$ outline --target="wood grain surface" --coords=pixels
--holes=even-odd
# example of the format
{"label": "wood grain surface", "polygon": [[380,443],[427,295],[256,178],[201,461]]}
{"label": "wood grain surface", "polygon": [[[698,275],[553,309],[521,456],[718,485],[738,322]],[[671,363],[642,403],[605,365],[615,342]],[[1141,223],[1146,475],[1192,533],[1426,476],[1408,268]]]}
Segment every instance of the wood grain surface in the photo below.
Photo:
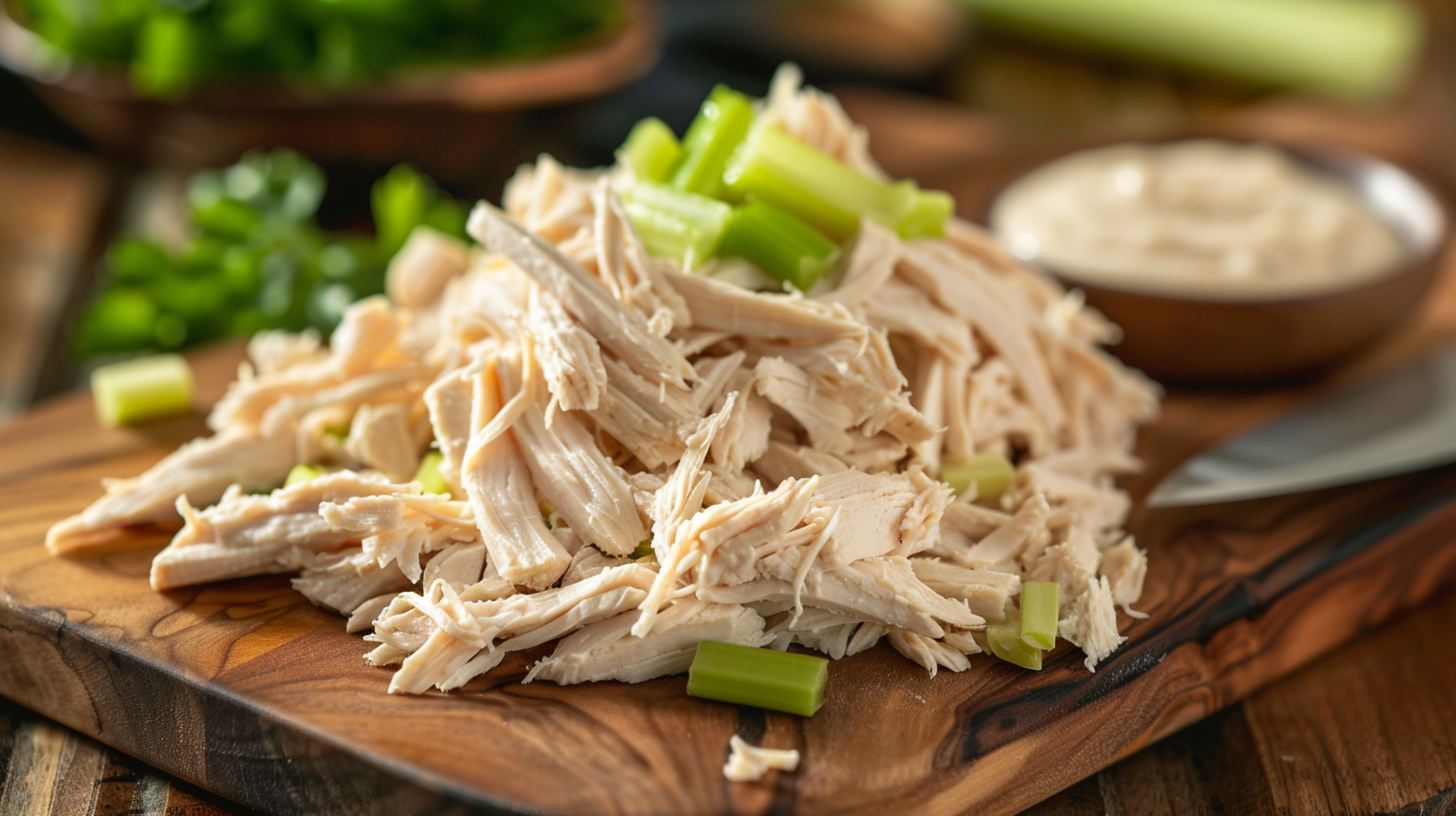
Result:
{"label": "wood grain surface", "polygon": [[[343,621],[308,604],[278,576],[156,594],[145,585],[149,559],[166,536],[144,531],[100,557],[51,559],[40,545],[46,527],[97,496],[100,476],[133,474],[202,428],[200,414],[138,430],[106,430],[93,424],[89,398],[80,394],[51,403],[0,432],[0,650],[0,694],[225,797],[277,813],[547,812],[552,813],[1006,813],[1030,806],[1157,739],[1186,727],[1438,591],[1455,577],[1456,468],[1439,469],[1352,487],[1208,508],[1134,512],[1130,525],[1152,557],[1141,621],[1123,621],[1131,641],[1090,675],[1065,646],[1035,675],[986,658],[964,673],[932,678],[885,647],[833,664],[825,708],[811,720],[690,699],[678,677],[638,685],[520,686],[528,654],[453,695],[389,696],[387,674],[360,661],[365,644],[343,631]],[[1151,466],[1128,486],[1140,495],[1169,467],[1200,447],[1309,394],[1285,393],[1174,395],[1141,444]],[[805,754],[801,771],[753,785],[729,785],[719,770],[732,733],[775,747],[797,747]],[[230,346],[197,359],[203,398],[216,398],[238,356]],[[1407,344],[1414,346],[1446,326],[1442,309]]]}

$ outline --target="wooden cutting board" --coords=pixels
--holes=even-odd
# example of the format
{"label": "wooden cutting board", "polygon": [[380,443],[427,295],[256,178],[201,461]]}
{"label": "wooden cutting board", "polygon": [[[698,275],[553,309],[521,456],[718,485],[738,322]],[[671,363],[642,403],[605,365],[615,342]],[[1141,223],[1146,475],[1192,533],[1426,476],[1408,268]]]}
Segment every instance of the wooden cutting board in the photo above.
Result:
{"label": "wooden cutting board", "polygon": [[[968,672],[931,677],[884,646],[832,664],[826,705],[812,720],[688,698],[680,676],[637,685],[519,685],[532,653],[453,694],[386,695],[390,672],[363,664],[366,643],[343,631],[343,620],[310,605],[277,576],[156,594],[147,587],[148,562],[166,535],[140,532],[102,556],[51,558],[41,544],[48,525],[94,500],[101,477],[132,475],[204,429],[200,414],[130,431],[97,427],[88,394],[52,402],[0,431],[0,693],[168,772],[258,809],[285,814],[547,813],[554,814],[762,814],[1009,813],[1023,808],[1233,701],[1433,594],[1456,579],[1456,468],[1446,468],[1350,487],[1207,508],[1134,511],[1129,526],[1151,555],[1141,620],[1120,620],[1129,642],[1091,674],[1078,652],[1063,645],[1037,674],[979,657]],[[1139,497],[1172,466],[1216,439],[1311,396],[1313,387],[1272,392],[1171,395],[1162,419],[1140,437],[1149,468],[1127,485]],[[760,784],[729,784],[720,775],[728,740],[735,732],[755,743],[800,749],[804,761],[796,775],[771,775]],[[239,349],[226,346],[195,357],[202,399],[215,399],[235,369]],[[1440,294],[1421,328],[1387,350],[1386,359],[1408,353],[1450,325],[1452,296]]]}

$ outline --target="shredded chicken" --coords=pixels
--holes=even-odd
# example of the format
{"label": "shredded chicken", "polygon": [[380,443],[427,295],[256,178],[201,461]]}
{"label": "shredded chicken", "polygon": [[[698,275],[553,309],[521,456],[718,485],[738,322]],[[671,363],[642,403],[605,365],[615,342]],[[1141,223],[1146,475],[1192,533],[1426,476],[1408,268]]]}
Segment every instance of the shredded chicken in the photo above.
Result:
{"label": "shredded chicken", "polygon": [[748,782],[759,781],[770,769],[792,772],[798,768],[801,754],[795,749],[769,749],[750,745],[739,736],[733,735],[730,739],[730,754],[723,768],[724,776],[731,782]]}
{"label": "shredded chicken", "polygon": [[[157,590],[262,573],[295,572],[294,586],[314,603],[339,612],[374,645],[369,663],[396,667],[391,692],[455,689],[500,665],[508,654],[556,644],[528,670],[528,682],[640,681],[684,671],[701,640],[814,649],[838,659],[884,642],[929,673],[966,670],[982,659],[975,634],[1018,604],[1023,580],[1057,581],[1061,590],[1059,634],[1083,650],[1089,670],[1119,646],[1118,610],[1132,616],[1148,569],[1146,556],[1121,529],[1130,504],[1113,479],[1138,467],[1130,452],[1137,426],[1157,413],[1157,389],[1097,348],[1117,330],[1041,274],[1017,263],[975,226],[952,220],[945,239],[906,240],[867,220],[828,276],[808,294],[766,291],[762,275],[743,259],[717,259],[695,274],[645,252],[617,197],[633,181],[630,169],[573,170],[544,157],[509,183],[501,210],[482,202],[468,220],[478,249],[427,231],[416,232],[388,268],[388,294],[353,305],[326,347],[314,335],[258,334],[236,382],[208,417],[215,435],[189,443],[138,477],[110,482],[94,505],[50,529],[48,544],[55,553],[82,552],[117,528],[181,520],[184,527],[152,563]],[[761,119],[873,177],[886,178],[869,155],[867,137],[829,95],[806,89],[788,69],[776,79]],[[957,496],[935,477],[943,464],[990,451],[1011,459],[1016,479],[999,497]],[[727,772],[747,779],[792,761],[737,744]],[[423,493],[414,473],[433,446],[449,493]],[[280,488],[295,464],[322,465],[327,474]]]}

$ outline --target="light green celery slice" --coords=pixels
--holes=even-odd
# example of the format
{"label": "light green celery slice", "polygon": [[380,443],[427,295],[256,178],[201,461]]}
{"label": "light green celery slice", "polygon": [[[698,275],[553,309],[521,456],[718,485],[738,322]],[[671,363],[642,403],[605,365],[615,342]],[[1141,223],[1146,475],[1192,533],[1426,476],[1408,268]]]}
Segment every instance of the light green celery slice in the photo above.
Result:
{"label": "light green celery slice", "polygon": [[622,195],[624,210],[650,255],[677,259],[687,271],[698,267],[716,252],[724,232],[733,216],[732,207],[720,201],[659,184],[638,183]]}
{"label": "light green celery slice", "polygon": [[717,198],[722,188],[724,167],[738,145],[749,131],[754,116],[751,104],[747,98],[723,85],[718,85],[711,92],[685,134],[682,143],[683,155],[673,175],[672,184],[681,190]]}
{"label": "light green celery slice", "polygon": [[684,152],[676,136],[668,126],[656,117],[648,117],[640,121],[633,127],[619,152],[624,160],[633,168],[639,181],[664,182],[669,178]]}
{"label": "light green celery slice", "polygon": [[775,127],[759,126],[747,137],[725,169],[725,183],[730,196],[765,200],[796,215],[837,240],[843,240],[855,232],[862,216],[867,216],[907,237],[943,233],[944,221],[935,222],[936,213],[950,214],[949,197],[942,193],[933,195],[920,192],[913,182],[882,183],[805,144]]}
{"label": "light green celery slice", "polygon": [[945,233],[945,224],[954,213],[954,200],[948,193],[941,191],[919,191],[914,205],[909,213],[899,224],[898,233],[902,238],[909,239],[920,237],[941,238]]}
{"label": "light green celery slice", "polygon": [[725,702],[760,707],[810,717],[822,706],[829,662],[824,658],[710,641],[699,644],[689,672],[688,695]]}
{"label": "light green celery slice", "polygon": [[1015,475],[1013,465],[1003,456],[996,453],[981,453],[961,462],[943,464],[941,471],[940,478],[954,489],[957,494],[963,493],[974,482],[977,487],[976,499],[989,499],[998,497],[1011,483]]}
{"label": "light green celery slice", "polygon": [[719,255],[739,255],[752,261],[764,272],[774,278],[791,283],[801,291],[807,291],[831,265],[838,251],[838,247],[806,223],[785,211],[764,201],[754,201],[736,209],[722,239],[719,249]]}
{"label": "light green celery slice", "polygon": [[323,475],[326,471],[323,467],[315,465],[298,464],[293,467],[288,474],[284,483],[284,487],[289,487],[299,483],[305,482]]}
{"label": "light green celery slice", "polygon": [[987,623],[986,636],[991,652],[1000,659],[1026,669],[1039,671],[1042,667],[1042,651],[1024,641],[1021,636],[1021,615],[1013,609],[1002,622]]}
{"label": "light green celery slice", "polygon": [[431,450],[425,454],[414,476],[414,480],[422,484],[424,492],[428,494],[450,494],[451,490],[442,475],[440,469],[444,454],[437,450]]}
{"label": "light green celery slice", "polygon": [[168,354],[146,357],[99,367],[90,375],[98,420],[110,426],[128,425],[187,413],[191,407],[194,384],[190,367],[182,357]]}
{"label": "light green celery slice", "polygon": [[1059,584],[1054,582],[1028,581],[1023,583],[1020,603],[1021,611],[1020,637],[1028,645],[1041,650],[1050,650],[1055,646],[1059,613]]}

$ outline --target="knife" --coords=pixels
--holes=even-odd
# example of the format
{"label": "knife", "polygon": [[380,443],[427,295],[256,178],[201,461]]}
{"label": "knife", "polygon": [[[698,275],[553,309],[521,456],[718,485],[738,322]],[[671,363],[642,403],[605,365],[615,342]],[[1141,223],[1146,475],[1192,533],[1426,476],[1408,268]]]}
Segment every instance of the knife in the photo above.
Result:
{"label": "knife", "polygon": [[1344,388],[1192,458],[1167,477],[1150,494],[1146,502],[1152,507],[1172,507],[1219,503],[1278,495],[1354,483],[1427,468],[1456,461],[1456,343],[1442,345],[1411,363],[1364,382]]}

